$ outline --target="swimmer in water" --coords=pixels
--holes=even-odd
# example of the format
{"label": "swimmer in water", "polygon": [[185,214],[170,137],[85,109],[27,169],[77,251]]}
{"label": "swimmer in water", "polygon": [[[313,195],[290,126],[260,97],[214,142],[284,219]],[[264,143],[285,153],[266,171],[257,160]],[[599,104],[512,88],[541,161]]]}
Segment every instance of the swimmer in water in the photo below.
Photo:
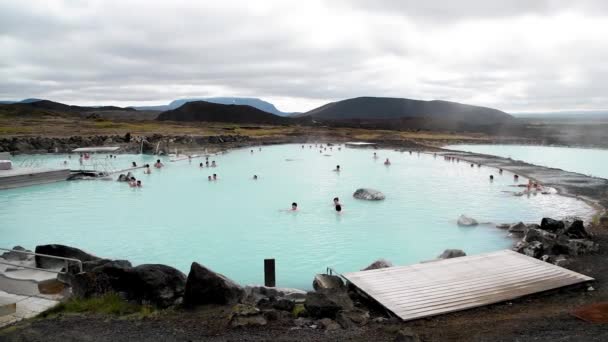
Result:
{"label": "swimmer in water", "polygon": [[373,155],[373,159],[377,159],[378,158],[376,152],[374,152]]}
{"label": "swimmer in water", "polygon": [[339,204],[338,203],[335,207],[335,209],[337,213],[341,213],[342,209],[341,205]]}
{"label": "swimmer in water", "polygon": [[494,176],[492,175],[489,176],[490,181],[493,181],[494,180]]}
{"label": "swimmer in water", "polygon": [[210,176],[208,176],[208,181],[212,181],[212,177]]}
{"label": "swimmer in water", "polygon": [[214,160],[213,162],[212,160],[211,167],[216,167],[217,166]]}
{"label": "swimmer in water", "polygon": [[258,178],[257,174],[256,176],[255,174],[253,177],[253,180],[257,180]]}
{"label": "swimmer in water", "polygon": [[253,149],[249,152],[252,154],[254,153]]}
{"label": "swimmer in water", "polygon": [[384,165],[391,165],[391,163],[388,158],[387,158],[384,163]]}
{"label": "swimmer in water", "polygon": [[199,164],[199,168],[204,168],[204,166],[202,162]]}
{"label": "swimmer in water", "polygon": [[137,167],[136,161],[135,163],[133,160],[132,165],[132,167]]}
{"label": "swimmer in water", "polygon": [[213,176],[213,180],[216,181],[217,179],[217,174],[214,173]]}
{"label": "swimmer in water", "polygon": [[332,171],[336,172],[340,172],[340,165],[337,165],[335,169]]}
{"label": "swimmer in water", "polygon": [[136,187],[141,188],[142,186],[142,184],[140,180],[137,180],[136,185]]}
{"label": "swimmer in water", "polygon": [[503,170],[504,169],[499,169],[499,174],[501,174],[502,176]]}
{"label": "swimmer in water", "polygon": [[165,166],[164,165],[160,160],[161,159],[157,159],[156,163],[154,165],[155,168],[159,168],[159,169]]}
{"label": "swimmer in water", "polygon": [[516,173],[514,176],[514,180],[517,181],[518,181],[519,177]]}
{"label": "swimmer in water", "polygon": [[145,167],[144,174],[151,174],[151,170],[149,164],[146,164]]}
{"label": "swimmer in water", "polygon": [[335,206],[340,205],[339,200],[338,196],[337,198],[336,196],[333,200],[334,207]]}
{"label": "swimmer in water", "polygon": [[293,202],[291,207],[291,211],[296,211],[298,210],[298,206],[296,202]]}
{"label": "swimmer in water", "polygon": [[205,163],[206,167],[209,167],[209,162],[208,159]]}

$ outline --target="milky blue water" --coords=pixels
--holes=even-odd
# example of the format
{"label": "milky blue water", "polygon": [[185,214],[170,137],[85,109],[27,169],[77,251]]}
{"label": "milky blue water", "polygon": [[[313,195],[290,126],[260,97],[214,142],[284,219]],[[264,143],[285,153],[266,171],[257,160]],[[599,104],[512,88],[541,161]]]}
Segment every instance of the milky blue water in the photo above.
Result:
{"label": "milky blue water", "polygon": [[[447,248],[460,248],[471,254],[508,248],[514,242],[506,236],[506,232],[491,225],[463,228],[456,225],[457,216],[464,213],[484,222],[539,221],[543,216],[590,215],[592,210],[580,201],[555,195],[513,197],[513,176],[506,171],[501,177],[491,167],[472,168],[466,163],[445,162],[442,157],[377,149],[378,159],[371,158],[374,150],[343,148],[323,151],[298,145],[280,145],[256,150],[245,149],[210,158],[219,164],[216,168],[198,168],[200,160],[173,162],[163,158],[166,167],[149,175],[138,169],[134,175],[144,183],[140,190],[115,181],[73,181],[0,191],[0,246],[20,245],[33,249],[37,244],[58,243],[77,246],[100,256],[128,259],[135,263],[161,263],[171,265],[187,272],[192,261],[197,261],[244,284],[263,284],[263,258],[276,258],[278,286],[310,288],[314,274],[325,271],[328,266],[342,272],[359,270],[378,258],[386,258],[396,264],[408,264],[434,258]],[[129,167],[132,161],[151,164],[156,157],[136,155],[122,155],[110,161],[103,155],[96,155],[87,164],[110,169]],[[59,156],[15,157],[16,164],[60,167],[65,159],[74,168],[79,167],[77,158]],[[386,200],[378,202],[357,201],[351,195],[359,187],[377,188],[386,194]],[[331,200],[337,196],[343,204],[344,212],[336,215]],[[300,212],[286,212],[294,201],[299,204]],[[218,180],[210,183],[206,177],[217,172]],[[392,166],[383,165],[384,158],[390,158]],[[332,172],[337,164],[341,165],[342,172]],[[495,174],[494,182],[489,182],[489,174]],[[254,173],[260,177],[257,181],[251,180]],[[528,180],[520,178],[522,185]]]}
{"label": "milky blue water", "polygon": [[608,178],[608,149],[577,148],[544,146],[516,145],[452,145],[445,148],[463,151],[494,155],[523,161],[537,165],[552,167],[602,178]]}

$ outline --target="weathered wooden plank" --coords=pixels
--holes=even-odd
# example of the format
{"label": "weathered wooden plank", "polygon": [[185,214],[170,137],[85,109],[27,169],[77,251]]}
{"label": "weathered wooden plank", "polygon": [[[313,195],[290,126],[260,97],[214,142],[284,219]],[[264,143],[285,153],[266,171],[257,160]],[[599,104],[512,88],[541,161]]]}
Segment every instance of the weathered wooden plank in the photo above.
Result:
{"label": "weathered wooden plank", "polygon": [[356,286],[402,319],[409,320],[481,306],[514,299],[526,295],[593,280],[593,278],[508,250],[477,255],[374,270],[349,273],[342,275]]}

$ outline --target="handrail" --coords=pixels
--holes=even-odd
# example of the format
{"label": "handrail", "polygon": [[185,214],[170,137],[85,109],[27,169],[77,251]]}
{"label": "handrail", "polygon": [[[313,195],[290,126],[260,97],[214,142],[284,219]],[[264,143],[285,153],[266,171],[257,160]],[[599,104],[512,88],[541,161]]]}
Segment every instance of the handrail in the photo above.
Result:
{"label": "handrail", "polygon": [[[38,256],[55,259],[64,260],[66,267],[66,272],[68,271],[69,261],[74,262],[78,265],[79,269],[79,273],[83,273],[83,268],[82,261],[78,259],[72,258],[62,257],[45,254],[37,253],[33,252],[23,251],[12,249],[0,248],[1,251],[6,251]],[[16,264],[4,263],[5,264],[19,267],[30,268],[30,269],[33,267],[24,266]],[[40,268],[32,268],[35,269],[42,269]],[[60,271],[56,273],[61,273]]]}

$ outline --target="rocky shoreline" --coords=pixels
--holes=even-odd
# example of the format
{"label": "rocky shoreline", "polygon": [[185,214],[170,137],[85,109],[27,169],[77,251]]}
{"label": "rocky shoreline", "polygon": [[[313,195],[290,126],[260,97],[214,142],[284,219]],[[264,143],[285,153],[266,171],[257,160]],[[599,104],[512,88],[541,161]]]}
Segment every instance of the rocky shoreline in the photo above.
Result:
{"label": "rocky shoreline", "polygon": [[[189,315],[193,310],[222,307],[223,316],[213,318],[221,321],[222,334],[234,329],[253,329],[260,327],[279,325],[283,330],[314,330],[336,333],[368,329],[373,326],[400,324],[392,315],[339,276],[328,274],[316,274],[312,281],[312,290],[308,291],[260,286],[242,286],[194,261],[187,275],[170,266],[157,264],[132,265],[128,260],[116,260],[101,258],[74,247],[55,244],[36,246],[35,253],[82,260],[82,272],[74,264],[62,269],[66,274],[60,274],[56,282],[45,282],[44,290],[67,294],[66,298],[96,298],[110,293],[117,294],[126,301],[154,307],[158,310],[169,310],[180,315]],[[508,231],[522,237],[513,249],[517,252],[564,267],[568,267],[570,258],[575,259],[584,255],[593,255],[599,251],[599,244],[580,220],[562,221],[545,218],[537,225],[527,225],[520,223],[509,226]],[[397,341],[419,341],[420,337],[413,330],[401,327],[391,333]],[[37,256],[30,261],[38,268],[49,269],[60,269],[62,264],[53,259]],[[390,261],[379,259],[361,270],[367,270],[394,267]],[[443,252],[437,259],[445,259],[466,256],[465,251],[449,249]],[[23,260],[23,254],[8,252],[0,256],[6,260]],[[21,246],[15,250],[24,250]]]}

